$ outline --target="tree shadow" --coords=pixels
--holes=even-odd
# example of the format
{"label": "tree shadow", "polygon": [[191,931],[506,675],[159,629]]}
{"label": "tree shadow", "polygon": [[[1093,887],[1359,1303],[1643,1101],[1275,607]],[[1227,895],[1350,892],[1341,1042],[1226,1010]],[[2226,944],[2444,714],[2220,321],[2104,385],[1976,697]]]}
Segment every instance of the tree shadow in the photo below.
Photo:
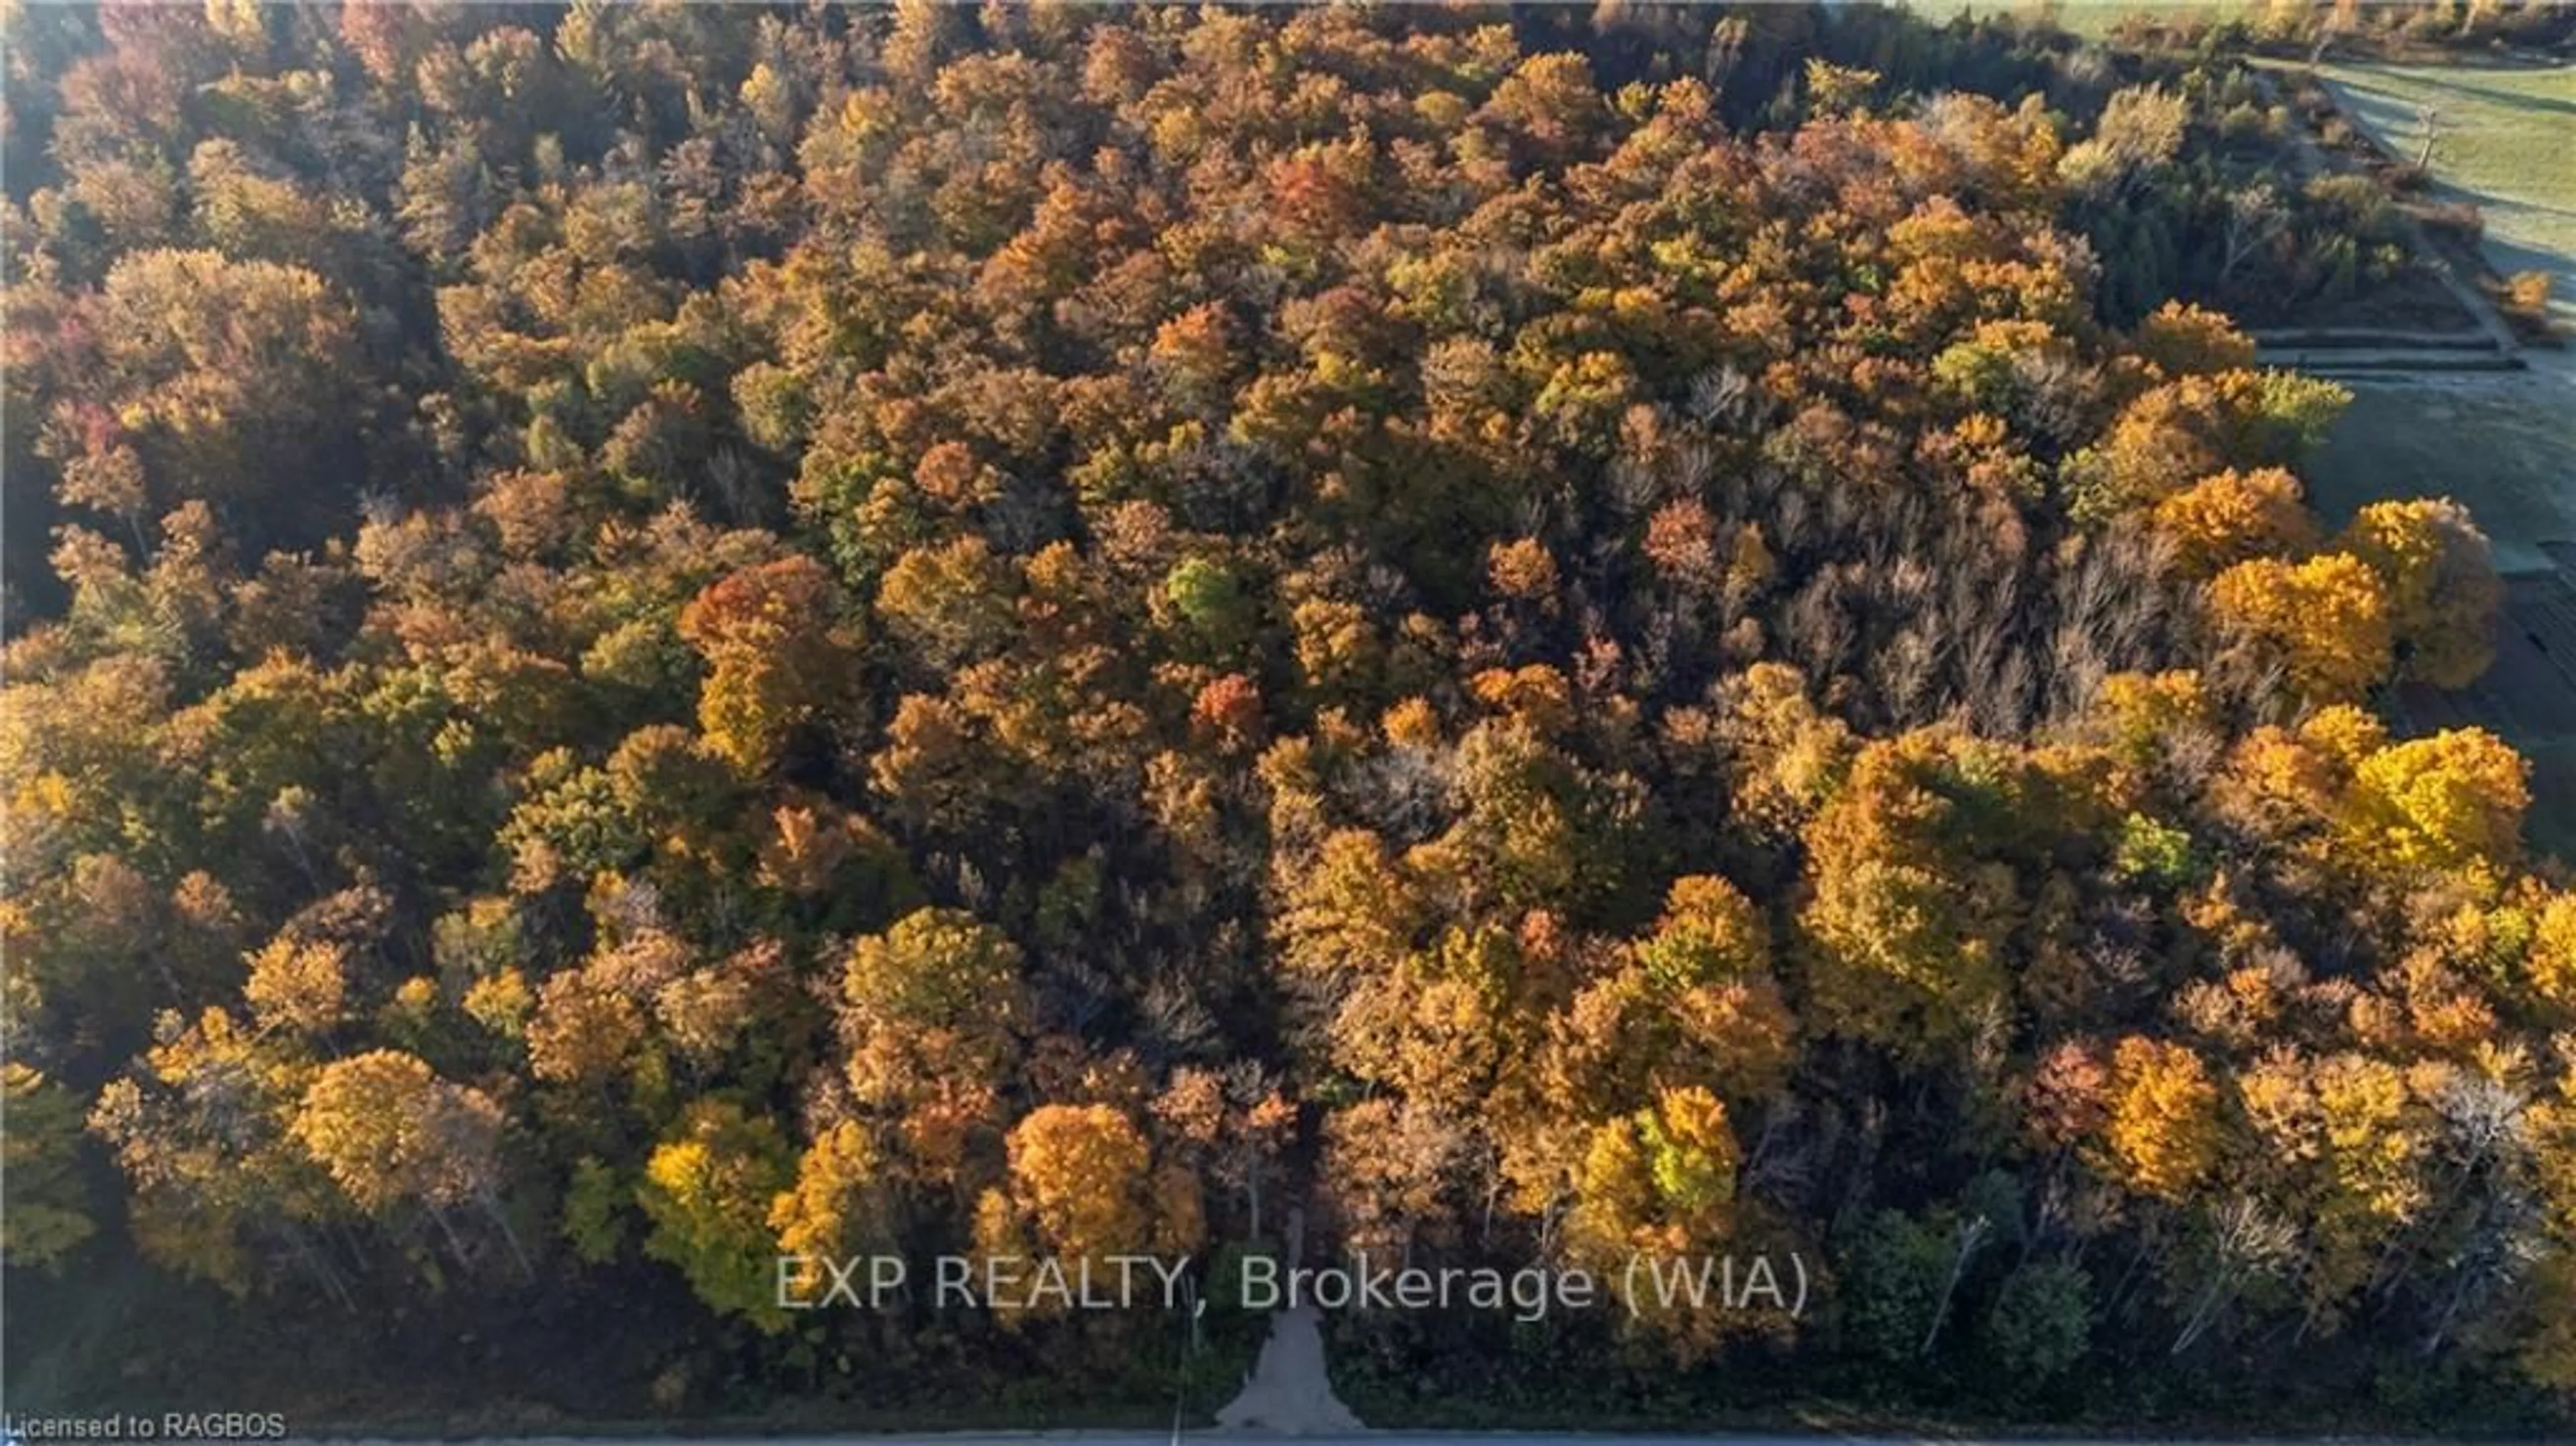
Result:
{"label": "tree shadow", "polygon": [[2419,72],[2411,72],[2406,78],[2422,86],[2480,100],[2506,109],[2576,115],[2576,101],[2509,91]]}

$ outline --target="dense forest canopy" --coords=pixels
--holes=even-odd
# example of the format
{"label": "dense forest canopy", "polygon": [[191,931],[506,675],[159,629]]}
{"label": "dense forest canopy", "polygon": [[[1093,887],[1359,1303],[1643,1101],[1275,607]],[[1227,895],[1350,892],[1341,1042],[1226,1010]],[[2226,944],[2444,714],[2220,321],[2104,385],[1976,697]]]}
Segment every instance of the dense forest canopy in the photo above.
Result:
{"label": "dense forest canopy", "polygon": [[1787,7],[1161,9],[216,3],[8,10],[6,859],[9,1259],[20,1271],[114,1257],[236,1294],[235,1321],[347,1335],[397,1297],[498,1322],[533,1298],[685,1290],[636,1342],[664,1405],[738,1403],[830,1379],[859,1401],[1163,1359],[1163,1320],[798,1316],[772,1294],[779,1253],[1254,1251],[1302,1210],[1311,1246],[1457,1264],[1795,1250],[1825,1273],[1817,1310],[1596,1316],[1516,1333],[1445,1315],[1340,1321],[1352,1369],[1494,1391],[1713,1378],[1739,1362],[1984,1410],[2061,1410],[2069,1381],[2165,1378],[2167,1396],[2367,1372],[2387,1399],[2545,1413],[2576,1389],[2576,893],[2520,845],[2526,764],[2480,731],[2397,737],[2370,708],[2393,679],[2459,685],[2484,667],[2498,588],[2475,522],[2443,499],[2382,502],[2330,529],[2296,475],[2346,394],[2270,370],[2226,313],[2366,287],[2406,261],[2352,187],[2258,186],[2282,111],[2242,68],[2117,60],[2044,30]]}

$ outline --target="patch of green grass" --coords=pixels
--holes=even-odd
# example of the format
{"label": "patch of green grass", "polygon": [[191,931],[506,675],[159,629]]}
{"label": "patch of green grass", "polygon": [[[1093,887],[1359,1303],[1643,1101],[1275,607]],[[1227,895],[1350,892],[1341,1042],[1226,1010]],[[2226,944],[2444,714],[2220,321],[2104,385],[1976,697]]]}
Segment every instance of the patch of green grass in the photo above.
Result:
{"label": "patch of green grass", "polygon": [[2430,163],[2439,197],[2474,202],[2484,214],[2487,256],[2500,274],[2544,269],[2556,274],[2551,306],[2561,321],[2576,325],[2576,164],[2569,159],[2569,137],[2576,134],[2576,64],[2536,66],[2466,65],[2407,66],[2375,64],[2327,64],[2318,68],[2347,110],[2398,154],[2410,160],[2422,152],[2429,114],[2433,140]]}
{"label": "patch of green grass", "polygon": [[1905,5],[1937,23],[1964,12],[1983,17],[2003,15],[2044,16],[2059,29],[2090,39],[2103,39],[2123,20],[2134,15],[2161,17],[2206,13],[2215,18],[2239,17],[2253,20],[2267,8],[2265,0],[2061,0],[2053,5],[2040,0],[1904,0]]}

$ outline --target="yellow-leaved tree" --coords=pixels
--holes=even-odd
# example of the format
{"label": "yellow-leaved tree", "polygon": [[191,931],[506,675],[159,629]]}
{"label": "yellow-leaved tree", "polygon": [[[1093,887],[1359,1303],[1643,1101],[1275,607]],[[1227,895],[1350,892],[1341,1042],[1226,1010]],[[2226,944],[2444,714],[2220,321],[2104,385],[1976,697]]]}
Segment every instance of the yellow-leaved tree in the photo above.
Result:
{"label": "yellow-leaved tree", "polygon": [[840,615],[840,591],[825,568],[810,558],[794,556],[740,570],[705,589],[682,610],[680,634],[701,653],[710,667],[699,697],[699,720],[712,748],[747,774],[768,772],[798,730],[828,721],[845,705],[855,669],[856,632]]}
{"label": "yellow-leaved tree", "polygon": [[451,1218],[461,1208],[475,1207],[526,1266],[502,1206],[501,1108],[484,1092],[440,1078],[427,1062],[397,1050],[375,1050],[323,1065],[305,1092],[288,1130],[359,1210],[382,1222],[416,1210],[434,1226],[463,1263],[474,1258]]}
{"label": "yellow-leaved tree", "polygon": [[2134,1036],[2122,1040],[2113,1054],[2114,1079],[2105,1134],[2112,1174],[2135,1191],[2172,1203],[2186,1202],[2216,1164],[2221,1137],[2220,1094],[2202,1058],[2185,1045]]}
{"label": "yellow-leaved tree", "polygon": [[2312,701],[2329,702],[2357,699],[2390,674],[2393,656],[2393,637],[2386,587],[2377,571],[2347,553],[2325,553],[2297,563],[2266,557],[2241,562],[2218,574],[2208,586],[2211,613],[2222,629],[2282,666],[2293,690]]}
{"label": "yellow-leaved tree", "polygon": [[676,1132],[654,1148],[636,1197],[651,1226],[645,1253],[680,1268],[701,1300],[719,1313],[742,1316],[767,1333],[784,1330],[790,1319],[777,1301],[776,1239],[768,1225],[777,1198],[793,1180],[794,1164],[776,1123],[729,1101],[710,1099],[691,1105]]}
{"label": "yellow-leaved tree", "polygon": [[2464,686],[2482,674],[2494,657],[2497,620],[2504,595],[2488,540],[2461,505],[2446,498],[2375,502],[2363,507],[2336,540],[2335,547],[2361,560],[2380,576],[2386,593],[2399,672],[2446,689]]}
{"label": "yellow-leaved tree", "polygon": [[[890,1247],[894,1241],[895,1199],[888,1160],[866,1125],[856,1121],[840,1121],[822,1130],[798,1160],[794,1182],[773,1199],[768,1219],[783,1254],[840,1260]],[[807,1298],[826,1283],[818,1271],[790,1278],[789,1289]]]}
{"label": "yellow-leaved tree", "polygon": [[[986,1191],[975,1216],[976,1247],[991,1257],[1033,1254],[1057,1261],[1068,1274],[1088,1269],[1096,1282],[1112,1279],[1116,1273],[1104,1260],[1118,1254],[1185,1254],[1200,1245],[1201,1216],[1192,1179],[1158,1177],[1148,1136],[1127,1112],[1106,1103],[1042,1105],[1024,1118],[1008,1137],[1009,1171],[1006,1187]],[[1017,1303],[1039,1314],[1052,1314],[1071,1300],[1035,1289]],[[995,1302],[1008,1316],[1012,1302]]]}
{"label": "yellow-leaved tree", "polygon": [[2519,853],[2522,817],[2529,802],[2529,762],[2507,744],[2481,729],[2457,729],[2384,747],[2367,756],[2356,770],[2343,816],[2344,836],[2359,856],[2393,867],[2453,870],[2476,864],[2491,867],[2508,863]]}
{"label": "yellow-leaved tree", "polygon": [[2158,502],[2151,516],[2156,528],[2173,541],[2179,563],[2195,575],[2206,577],[2253,558],[2293,556],[2313,546],[2319,537],[2315,518],[2305,506],[2299,480],[2283,468],[2242,471],[2230,469],[2214,473]]}

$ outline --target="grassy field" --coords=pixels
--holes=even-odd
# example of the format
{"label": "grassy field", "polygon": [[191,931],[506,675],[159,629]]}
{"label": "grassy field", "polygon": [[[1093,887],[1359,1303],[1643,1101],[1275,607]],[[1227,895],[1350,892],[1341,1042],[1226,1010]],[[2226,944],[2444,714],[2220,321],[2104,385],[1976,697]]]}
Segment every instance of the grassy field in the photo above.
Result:
{"label": "grassy field", "polygon": [[2552,308],[2563,323],[2576,327],[2576,160],[2568,146],[2576,131],[2576,66],[2415,66],[2329,64],[2318,68],[2345,108],[2401,155],[2411,157],[2421,153],[2429,111],[2434,138],[2431,160],[2439,195],[2474,202],[2485,216],[2486,253],[2499,274],[2539,269],[2555,273]]}
{"label": "grassy field", "polygon": [[2267,8],[2264,0],[2061,0],[2053,5],[2043,5],[2040,0],[1902,0],[1910,8],[1937,22],[1964,12],[1981,16],[2046,13],[2059,28],[2074,34],[2097,39],[2107,35],[2124,17],[2140,14],[2162,17],[2190,13],[2211,13],[2252,18]]}

